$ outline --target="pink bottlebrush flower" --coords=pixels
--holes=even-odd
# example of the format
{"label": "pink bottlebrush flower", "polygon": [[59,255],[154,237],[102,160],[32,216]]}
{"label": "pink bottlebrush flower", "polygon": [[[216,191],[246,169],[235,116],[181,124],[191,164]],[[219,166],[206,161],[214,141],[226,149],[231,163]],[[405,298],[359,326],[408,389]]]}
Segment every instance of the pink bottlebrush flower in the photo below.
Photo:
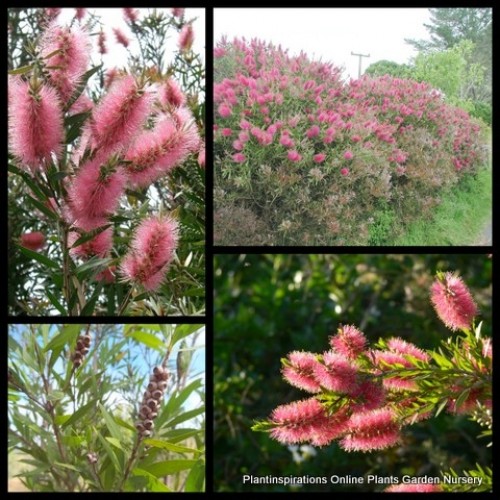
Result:
{"label": "pink bottlebrush flower", "polygon": [[181,18],[184,16],[185,8],[173,8],[171,9],[173,17]]}
{"label": "pink bottlebrush flower", "polygon": [[232,144],[233,148],[238,151],[242,151],[244,148],[244,144],[239,140],[234,140]]}
{"label": "pink bottlebrush flower", "polygon": [[108,89],[114,82],[117,77],[119,77],[119,73],[117,69],[115,68],[111,68],[106,71],[105,75],[104,84],[105,88]]}
{"label": "pink bottlebrush flower", "polygon": [[133,24],[137,21],[139,15],[139,11],[133,8],[123,8],[123,12],[125,20]]}
{"label": "pink bottlebrush flower", "polygon": [[357,384],[357,369],[351,364],[347,358],[333,351],[323,353],[323,364],[319,363],[313,367],[315,377],[321,386],[329,390],[341,393],[349,393],[353,391]]}
{"label": "pink bottlebrush flower", "polygon": [[226,118],[232,115],[232,112],[231,107],[224,103],[223,103],[219,105],[218,109],[218,113],[219,113],[221,117]]}
{"label": "pink bottlebrush flower", "polygon": [[126,177],[121,169],[117,169],[106,164],[100,156],[83,164],[78,171],[68,189],[69,209],[75,226],[86,231],[102,226],[110,215],[115,212],[118,206],[120,196],[124,193]]}
{"label": "pink bottlebrush flower", "polygon": [[42,232],[37,231],[33,232],[26,232],[20,236],[19,244],[24,247],[28,249],[33,251],[37,251],[44,247],[45,241],[45,236]]}
{"label": "pink bottlebrush flower", "polygon": [[192,116],[187,108],[180,108],[176,114],[162,116],[152,130],[148,130],[139,135],[134,143],[125,155],[125,160],[131,162],[125,166],[129,179],[129,183],[133,186],[147,187],[153,182],[164,176],[176,166],[185,161],[190,153],[197,151],[200,145],[200,138]]}
{"label": "pink bottlebrush flower", "polygon": [[351,409],[356,412],[372,410],[379,408],[386,403],[386,391],[381,384],[377,384],[369,380],[365,380],[355,387],[349,394],[351,401]]}
{"label": "pink bottlebrush flower", "polygon": [[339,328],[337,334],[330,338],[330,343],[331,347],[344,356],[349,359],[356,359],[364,350],[367,344],[367,340],[363,333],[354,326],[352,325],[346,325]]}
{"label": "pink bottlebrush flower", "polygon": [[120,272],[126,279],[142,285],[148,291],[154,291],[159,287],[164,279],[168,266],[174,255],[178,240],[178,223],[172,218],[158,218],[152,217],[142,221],[135,233],[129,251],[121,263]]}
{"label": "pink bottlebrush flower", "polygon": [[120,28],[113,28],[113,32],[115,36],[116,41],[120,44],[124,46],[125,48],[129,46],[130,40]]}
{"label": "pink bottlebrush flower", "polygon": [[317,424],[325,420],[325,411],[321,403],[314,398],[310,398],[277,407],[273,412],[270,419],[276,426],[270,431],[270,436],[282,443],[287,444],[291,444],[301,442],[305,442],[310,440]]}
{"label": "pink bottlebrush flower", "polygon": [[201,168],[205,168],[205,149],[204,147],[200,149],[198,156],[198,163]]}
{"label": "pink bottlebrush flower", "polygon": [[137,133],[144,123],[150,110],[151,95],[143,89],[139,87],[135,79],[131,74],[113,82],[108,92],[93,112],[91,125],[92,135],[92,144],[94,148],[104,150],[110,153],[125,146]]}
{"label": "pink bottlebrush flower", "polygon": [[95,256],[101,257],[101,258],[105,257],[112,247],[113,228],[109,227],[95,236],[95,237],[77,246],[74,246],[75,242],[83,235],[75,231],[70,231],[68,235],[68,245],[70,249],[70,252],[73,256],[85,259]]}
{"label": "pink bottlebrush flower", "polygon": [[76,10],[75,18],[80,21],[81,20],[85,17],[87,9],[85,8],[78,8],[74,9]]}
{"label": "pink bottlebrush flower", "polygon": [[60,101],[54,89],[48,86],[41,85],[36,89],[30,89],[29,83],[16,78],[9,78],[8,90],[9,98],[8,108],[9,114],[9,145],[12,152],[24,166],[28,166],[33,173],[51,159],[53,153],[58,157],[61,151],[64,130],[63,125],[63,116]]}
{"label": "pink bottlebrush flower", "polygon": [[288,356],[288,364],[283,367],[282,372],[283,376],[290,384],[294,386],[312,393],[319,392],[321,388],[319,383],[314,376],[314,368],[319,362],[314,354],[307,352],[293,351]]}
{"label": "pink bottlebrush flower", "polygon": [[383,492],[418,492],[423,493],[442,492],[442,487],[437,484],[424,484],[426,483],[418,484],[406,484],[394,484],[386,488]]}
{"label": "pink bottlebrush flower", "polygon": [[405,341],[398,337],[392,337],[387,341],[387,345],[390,350],[397,352],[404,355],[408,355],[425,362],[429,362],[430,358],[428,354],[411,343]]}
{"label": "pink bottlebrush flower", "polygon": [[344,154],[344,158],[347,160],[351,160],[353,157],[353,153],[350,151],[346,151]]}
{"label": "pink bottlebrush flower", "polygon": [[182,52],[186,52],[190,50],[194,41],[194,33],[193,28],[191,24],[187,24],[183,26],[179,35],[178,44],[179,47]]}
{"label": "pink bottlebrush flower", "polygon": [[232,155],[233,161],[237,163],[244,163],[246,160],[246,158],[244,154],[240,153],[237,153]]}
{"label": "pink bottlebrush flower", "polygon": [[[56,88],[63,101],[68,100],[72,95],[80,82],[83,75],[87,70],[90,59],[91,42],[88,33],[83,29],[76,27],[69,28],[61,27],[52,22],[42,36],[40,43],[40,52],[48,67],[49,80],[52,86]],[[53,55],[47,58],[51,53]]]}
{"label": "pink bottlebrush flower", "polygon": [[477,307],[467,287],[459,276],[452,273],[448,272],[444,274],[440,273],[431,288],[431,301],[439,317],[447,327],[454,331],[461,328],[470,328],[472,322],[474,318],[478,313]]}
{"label": "pink bottlebrush flower", "polygon": [[[448,406],[448,410],[453,413],[458,414],[469,414],[477,409],[477,403],[481,402],[486,405],[484,390],[484,387],[480,387],[478,388],[472,388],[469,393],[465,400],[461,402],[460,406],[456,405],[457,400],[455,399],[450,400]],[[456,387],[457,391],[457,397],[465,389],[461,387]],[[453,386],[452,389],[456,389]]]}
{"label": "pink bottlebrush flower", "polygon": [[346,176],[348,176],[350,172],[348,168],[342,168],[340,171],[341,175]]}
{"label": "pink bottlebrush flower", "polygon": [[306,135],[308,138],[312,138],[318,136],[320,132],[320,130],[319,126],[315,125],[314,125],[309,129],[307,130]]}
{"label": "pink bottlebrush flower", "polygon": [[230,137],[232,135],[233,131],[229,128],[223,128],[221,131],[221,135],[225,137]]}
{"label": "pink bottlebrush flower", "polygon": [[248,133],[243,131],[238,134],[238,138],[243,144],[249,141],[250,138]]}
{"label": "pink bottlebrush flower", "polygon": [[312,423],[310,431],[310,443],[314,446],[322,446],[330,444],[334,440],[345,434],[348,429],[348,427],[350,416],[348,408],[344,407],[331,415],[325,415],[315,419]]}
{"label": "pink bottlebrush flower", "polygon": [[110,266],[97,274],[94,279],[101,282],[108,284],[115,282],[116,274],[116,266]]}
{"label": "pink bottlebrush flower", "polygon": [[295,145],[294,142],[287,134],[283,133],[280,138],[280,144],[286,147],[292,147]]}
{"label": "pink bottlebrush flower", "polygon": [[[374,350],[371,353],[374,364],[383,372],[389,371],[399,368],[394,365],[401,365],[404,367],[408,368],[415,367],[413,363],[404,357],[404,355],[398,352]],[[386,389],[399,390],[417,390],[418,386],[414,380],[395,375],[393,376],[388,376],[383,378],[383,384]]]}
{"label": "pink bottlebrush flower", "polygon": [[296,151],[294,150],[290,150],[287,155],[289,160],[295,162],[299,162],[302,158],[302,156]]}
{"label": "pink bottlebrush flower", "polygon": [[361,136],[357,135],[353,135],[351,138],[352,141],[356,143],[361,141]]}
{"label": "pink bottlebrush flower", "polygon": [[164,105],[169,105],[177,108],[186,104],[186,98],[179,85],[176,81],[171,78],[169,78],[161,88],[159,94],[159,98],[160,102]]}
{"label": "pink bottlebrush flower", "polygon": [[378,409],[370,411],[354,413],[349,420],[349,433],[341,440],[340,444],[343,449],[347,451],[369,451],[386,448],[397,444],[400,438],[399,427],[395,419],[395,415],[391,409]]}
{"label": "pink bottlebrush flower", "polygon": [[57,18],[60,14],[62,9],[60,8],[45,8],[44,11],[45,14],[48,18],[53,19]]}
{"label": "pink bottlebrush flower", "polygon": [[[99,53],[103,55],[107,53],[106,40],[106,34],[101,30],[98,35],[98,39],[97,40]],[[109,86],[109,84],[105,86]]]}
{"label": "pink bottlebrush flower", "polygon": [[313,161],[316,163],[321,163],[325,160],[326,156],[325,154],[321,153],[317,154],[316,153],[313,157]]}

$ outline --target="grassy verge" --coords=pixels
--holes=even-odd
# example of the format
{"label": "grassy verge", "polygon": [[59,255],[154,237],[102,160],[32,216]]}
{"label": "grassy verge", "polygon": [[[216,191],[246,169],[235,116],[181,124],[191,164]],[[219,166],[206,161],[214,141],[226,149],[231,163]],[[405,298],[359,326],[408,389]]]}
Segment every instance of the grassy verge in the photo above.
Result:
{"label": "grassy verge", "polygon": [[490,168],[482,168],[476,178],[469,178],[443,196],[441,205],[436,208],[434,216],[431,220],[419,221],[408,226],[404,234],[393,239],[389,238],[385,241],[385,245],[392,246],[407,246],[411,245],[432,246],[440,245],[447,246],[472,245],[477,244],[486,225],[492,216],[492,172]]}

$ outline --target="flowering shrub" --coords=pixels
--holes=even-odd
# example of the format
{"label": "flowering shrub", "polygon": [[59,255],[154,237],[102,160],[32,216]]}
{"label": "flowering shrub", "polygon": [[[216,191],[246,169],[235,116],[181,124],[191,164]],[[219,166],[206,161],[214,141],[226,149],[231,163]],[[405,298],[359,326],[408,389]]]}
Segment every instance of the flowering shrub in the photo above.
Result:
{"label": "flowering shrub", "polygon": [[[370,241],[370,233],[376,211],[388,206],[396,212],[400,222],[406,223],[416,216],[428,214],[438,202],[442,190],[455,184],[465,175],[472,175],[482,162],[478,125],[462,110],[448,106],[428,84],[388,76],[377,78],[366,77],[346,83],[342,82],[340,70],[332,65],[311,61],[303,54],[291,58],[282,48],[256,40],[249,42],[236,39],[231,42],[220,40],[214,51],[215,84],[214,89],[215,219],[220,220],[216,213],[232,203],[251,211],[265,224],[269,243],[306,244],[365,244]],[[224,235],[224,226],[216,231],[224,244],[239,244]]]}
{"label": "flowering shrub", "polygon": [[200,347],[204,342],[203,325],[85,325],[79,324],[47,325],[9,325],[8,413],[9,491],[60,492],[140,492],[203,491],[205,478],[204,439],[204,374],[200,367]]}
{"label": "flowering shrub", "polygon": [[[204,215],[204,181],[203,104],[198,101],[203,95],[204,70],[199,56],[193,52],[194,30],[183,9],[142,11],[128,8],[121,11],[128,32],[114,28],[116,40],[128,54],[129,68],[104,70],[102,56],[108,52],[110,43],[96,14],[87,14],[85,9],[77,9],[69,26],[57,22],[61,9],[36,10],[42,31],[31,44],[19,47],[19,37],[27,36],[21,29],[31,16],[19,17],[19,11],[11,12],[10,41],[13,50],[29,53],[25,66],[12,69],[9,76],[9,215],[12,242],[19,241],[20,246],[11,252],[11,268],[24,272],[9,277],[11,312],[15,314],[64,314],[73,315],[110,314],[198,314],[204,310]],[[176,52],[170,54],[167,68],[164,45],[173,32],[177,37]],[[139,46],[138,54],[133,51],[133,43]],[[93,41],[90,33],[99,33]]]}
{"label": "flowering shrub", "polygon": [[[308,398],[277,407],[267,421],[256,422],[252,430],[269,432],[271,437],[284,444],[308,443],[315,446],[323,446],[336,441],[343,450],[369,452],[395,446],[404,441],[404,428],[437,415],[444,410],[457,415],[466,415],[486,428],[481,437],[492,436],[492,339],[481,336],[481,324],[476,325],[477,307],[467,287],[455,273],[438,273],[431,289],[431,300],[438,315],[447,327],[454,331],[459,329],[462,335],[442,341],[439,350],[426,351],[398,337],[380,340],[370,347],[364,334],[353,325],[341,326],[336,334],[330,338],[330,349],[321,354],[293,350],[282,362],[282,376],[288,383],[310,394]],[[488,472],[483,472],[486,482],[477,491],[488,490],[491,486],[491,478]],[[457,474],[452,470],[442,476]]]}

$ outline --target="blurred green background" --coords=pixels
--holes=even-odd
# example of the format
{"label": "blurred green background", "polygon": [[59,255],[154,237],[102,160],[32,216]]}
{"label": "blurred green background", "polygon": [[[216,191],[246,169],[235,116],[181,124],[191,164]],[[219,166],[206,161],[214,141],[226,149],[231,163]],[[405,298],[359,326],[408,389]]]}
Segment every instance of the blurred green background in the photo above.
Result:
{"label": "blurred green background", "polygon": [[402,445],[382,452],[364,453],[346,453],[334,443],[324,448],[288,447],[271,440],[266,433],[257,433],[250,430],[254,420],[266,419],[276,406],[307,397],[307,393],[294,388],[283,381],[280,374],[280,359],[293,350],[323,351],[328,349],[328,337],[335,333],[340,324],[353,324],[362,329],[370,342],[397,335],[423,348],[436,348],[441,340],[453,335],[438,319],[429,301],[429,288],[437,271],[458,271],[470,289],[480,309],[484,335],[491,336],[491,260],[485,254],[423,255],[342,255],[215,255],[214,260],[214,306],[215,310],[214,369],[214,437],[215,469],[214,486],[217,491],[382,491],[387,485],[305,485],[293,488],[279,485],[242,485],[243,474],[285,476],[377,475],[384,476],[439,476],[439,471],[452,467],[458,472],[475,467],[476,462],[488,466],[491,462],[491,448],[486,448],[487,441],[476,439],[482,428],[462,416],[453,416],[444,412],[438,417],[404,428]]}

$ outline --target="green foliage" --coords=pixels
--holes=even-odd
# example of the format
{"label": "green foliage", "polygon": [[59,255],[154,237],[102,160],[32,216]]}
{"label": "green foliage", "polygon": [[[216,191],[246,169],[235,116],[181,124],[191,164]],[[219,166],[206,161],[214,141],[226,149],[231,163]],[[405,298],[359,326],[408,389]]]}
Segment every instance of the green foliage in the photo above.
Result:
{"label": "green foliage", "polygon": [[411,66],[406,64],[399,64],[395,62],[387,60],[381,60],[372,64],[366,69],[365,74],[372,76],[377,76],[390,75],[397,78],[413,78],[413,74]]}
{"label": "green foliage", "polygon": [[[476,463],[487,464],[491,462],[491,448],[486,448],[487,438],[472,445],[463,435],[475,437],[482,429],[477,423],[442,412],[437,418],[408,427],[401,447],[376,454],[346,453],[334,444],[322,449],[308,446],[287,447],[269,439],[265,433],[253,433],[250,429],[254,422],[267,416],[278,405],[302,398],[304,393],[289,386],[279,377],[280,359],[291,350],[323,352],[329,336],[341,325],[356,324],[372,343],[383,337],[398,336],[425,349],[437,349],[450,333],[438,319],[430,303],[428,291],[436,270],[457,270],[471,289],[481,311],[482,336],[491,336],[491,280],[492,262],[485,255],[435,254],[416,255],[412,254],[368,255],[363,254],[313,255],[217,255],[214,260],[214,330],[214,412],[215,488],[219,491],[295,491],[286,485],[242,485],[242,474],[285,476],[346,476],[370,474],[400,477],[405,474],[438,476],[446,463],[458,471],[474,469]],[[367,485],[335,485],[338,492],[366,491]],[[299,491],[332,491],[332,485],[303,485]],[[382,490],[384,485],[372,485],[373,489]]]}
{"label": "green foliage", "polygon": [[[187,400],[196,395],[204,401],[203,373],[192,364],[186,367],[187,374],[181,381],[176,377],[175,358],[169,356],[179,348],[177,340],[185,326],[191,328],[184,349],[194,352],[198,347],[201,325],[133,325],[133,333],[129,325],[58,325],[11,325],[9,335],[9,453],[22,453],[34,469],[28,472],[22,467],[17,476],[31,491],[64,491],[68,492],[95,491],[183,491],[189,478],[189,491],[204,491],[204,404],[194,408]],[[155,365],[161,364],[163,359],[167,364],[169,380],[161,413],[155,421],[155,438],[139,441],[134,425],[139,411],[138,405]],[[91,349],[81,367],[75,370],[68,355],[74,351],[77,335],[86,331],[92,335]],[[163,346],[158,350],[151,350],[152,338],[156,339],[155,347]],[[153,477],[141,475],[140,470],[146,470]],[[88,456],[95,456],[97,461],[90,460]]]}

